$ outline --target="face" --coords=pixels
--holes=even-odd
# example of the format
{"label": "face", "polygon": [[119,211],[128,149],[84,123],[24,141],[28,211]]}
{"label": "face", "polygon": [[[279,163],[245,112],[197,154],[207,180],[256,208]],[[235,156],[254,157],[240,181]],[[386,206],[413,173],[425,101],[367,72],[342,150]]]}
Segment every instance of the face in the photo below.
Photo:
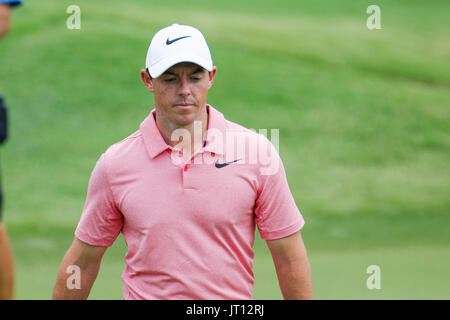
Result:
{"label": "face", "polygon": [[141,70],[141,77],[148,90],[154,94],[155,106],[157,115],[174,127],[181,127],[186,126],[192,123],[196,120],[201,120],[206,106],[207,94],[212,85],[216,70],[215,66],[211,73],[197,65],[192,63],[179,63],[169,69],[157,78],[151,78],[145,70]]}

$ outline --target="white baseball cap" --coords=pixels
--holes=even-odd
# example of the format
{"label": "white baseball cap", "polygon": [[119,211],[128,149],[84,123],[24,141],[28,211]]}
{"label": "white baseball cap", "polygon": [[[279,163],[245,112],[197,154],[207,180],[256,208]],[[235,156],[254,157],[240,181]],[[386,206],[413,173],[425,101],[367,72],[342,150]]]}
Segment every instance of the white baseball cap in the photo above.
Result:
{"label": "white baseball cap", "polygon": [[146,58],[146,66],[152,78],[157,78],[168,69],[174,65],[183,62],[190,62],[198,65],[209,71],[213,70],[213,64],[209,48],[204,37],[201,32],[192,26],[174,24],[157,32],[150,43]]}

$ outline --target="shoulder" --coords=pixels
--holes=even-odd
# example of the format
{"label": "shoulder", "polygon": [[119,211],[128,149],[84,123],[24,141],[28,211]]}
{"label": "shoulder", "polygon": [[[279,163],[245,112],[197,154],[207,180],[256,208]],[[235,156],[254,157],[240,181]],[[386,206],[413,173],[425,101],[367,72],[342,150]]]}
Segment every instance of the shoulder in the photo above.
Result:
{"label": "shoulder", "polygon": [[278,129],[257,129],[250,129],[229,120],[225,120],[226,133],[225,142],[225,149],[228,153],[229,151],[240,152],[235,150],[241,150],[245,152],[243,158],[256,169],[258,170],[261,176],[268,176],[276,174],[279,172],[280,164],[282,168],[282,161],[279,154],[279,134]]}
{"label": "shoulder", "polygon": [[117,142],[113,144],[105,151],[103,155],[105,164],[108,168],[116,168],[126,166],[138,160],[142,155],[146,153],[145,146],[143,140],[143,136],[141,130],[137,130],[132,134],[122,140]]}
{"label": "shoulder", "polygon": [[241,131],[245,133],[250,133],[248,134],[256,133],[255,131],[245,127],[239,124],[234,122],[227,119],[225,119],[225,126],[226,130],[232,130]]}
{"label": "shoulder", "polygon": [[248,144],[252,142],[258,142],[258,144],[263,143],[263,144],[270,143],[264,134],[256,131],[256,129],[250,128],[245,127],[239,124],[225,119],[225,137],[227,141],[232,139],[241,138],[241,139],[237,141],[240,141],[248,146]]}
{"label": "shoulder", "polygon": [[125,152],[137,145],[139,145],[142,141],[142,134],[141,130],[138,130],[133,133],[120,141],[117,142],[113,144],[107,149],[105,153],[107,153],[112,156],[115,155],[120,155],[120,154]]}
{"label": "shoulder", "polygon": [[[260,129],[248,128],[234,122],[225,119],[225,131],[229,139],[231,137],[239,136],[251,138],[245,143],[256,142],[258,149],[264,148],[275,149],[277,156],[278,154],[278,129]],[[269,141],[268,135],[271,136]]]}

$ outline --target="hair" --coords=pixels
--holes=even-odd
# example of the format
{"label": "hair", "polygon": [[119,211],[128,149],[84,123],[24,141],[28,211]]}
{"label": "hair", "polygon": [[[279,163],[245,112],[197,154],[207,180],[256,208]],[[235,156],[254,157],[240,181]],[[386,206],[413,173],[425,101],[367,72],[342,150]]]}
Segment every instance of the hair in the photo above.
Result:
{"label": "hair", "polygon": [[[147,67],[146,70],[146,71],[152,81],[152,78],[153,80],[152,76],[151,76],[149,71]],[[208,72],[209,76],[211,75],[211,71],[207,71],[205,68],[201,67],[202,69]]]}
{"label": "hair", "polygon": [[149,74],[150,79],[152,79],[152,78],[148,69],[147,67],[146,69],[148,76]]}

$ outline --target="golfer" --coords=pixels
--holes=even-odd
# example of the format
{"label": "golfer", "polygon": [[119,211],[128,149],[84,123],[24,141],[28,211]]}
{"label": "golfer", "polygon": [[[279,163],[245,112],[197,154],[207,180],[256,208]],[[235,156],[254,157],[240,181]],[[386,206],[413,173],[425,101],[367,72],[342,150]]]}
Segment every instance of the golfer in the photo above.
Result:
{"label": "golfer", "polygon": [[[1,187],[0,185],[0,300],[13,299],[14,283],[14,273],[13,256],[5,226],[2,220],[3,199]],[[0,39],[10,30],[10,25],[11,7],[13,7],[21,4],[22,0],[0,0]],[[4,142],[7,136],[7,127],[6,108],[2,97],[0,95],[0,145]]]}
{"label": "golfer", "polygon": [[[255,227],[266,241],[272,255],[281,291],[285,299],[312,299],[313,294],[309,263],[300,232],[304,222],[289,189],[282,162],[273,145],[264,137],[225,119],[222,113],[207,103],[207,93],[212,86],[217,69],[213,64],[208,46],[202,33],[193,27],[175,24],[157,32],[151,41],[146,60],[146,68],[140,72],[143,83],[154,96],[155,107],[135,133],[108,148],[100,157],[90,178],[85,206],[75,233],[75,239],[63,259],[53,292],[53,299],[86,299],[97,276],[102,258],[107,248],[112,245],[119,233],[123,234],[128,248],[125,258],[126,267],[122,275],[124,299],[252,299],[254,280],[253,272]],[[255,161],[255,150],[265,150],[269,161]],[[66,285],[76,280],[74,270],[79,270],[78,285]]]}

